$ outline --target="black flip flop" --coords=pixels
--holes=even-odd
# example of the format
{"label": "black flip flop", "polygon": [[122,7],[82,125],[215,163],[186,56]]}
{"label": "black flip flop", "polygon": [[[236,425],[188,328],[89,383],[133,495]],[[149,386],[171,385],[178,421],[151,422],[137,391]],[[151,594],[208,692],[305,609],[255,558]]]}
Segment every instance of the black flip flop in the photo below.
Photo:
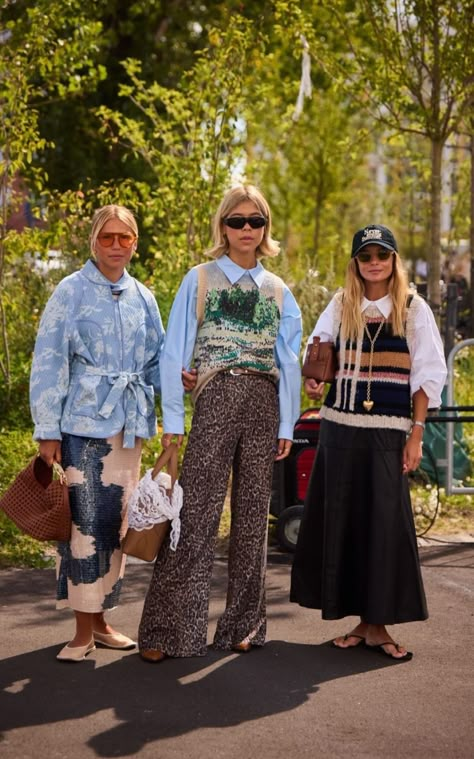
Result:
{"label": "black flip flop", "polygon": [[[331,640],[331,645],[337,649],[346,650],[358,647],[361,643],[357,643],[351,646],[340,646],[335,643],[335,640]],[[353,637],[357,638],[365,644],[365,637],[352,633],[348,633],[344,635],[343,640],[348,640],[348,638]]]}
{"label": "black flip flop", "polygon": [[394,645],[400,653],[400,645],[397,643],[391,641],[387,641],[377,645],[371,645],[364,641],[365,647],[369,650],[383,655],[391,660],[396,663],[404,662],[409,661],[413,658],[413,653],[408,651],[404,656],[400,657],[396,657],[389,653],[384,650],[383,646],[388,645]]}

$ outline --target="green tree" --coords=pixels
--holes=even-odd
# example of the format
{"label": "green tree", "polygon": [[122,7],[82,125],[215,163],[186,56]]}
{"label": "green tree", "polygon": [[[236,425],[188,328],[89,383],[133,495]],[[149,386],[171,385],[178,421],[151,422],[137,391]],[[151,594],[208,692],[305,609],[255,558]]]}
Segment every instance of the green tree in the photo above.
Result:
{"label": "green tree", "polygon": [[[369,218],[378,201],[376,193],[370,193],[370,180],[367,154],[373,149],[375,137],[373,127],[369,130],[360,108],[335,86],[315,55],[321,35],[329,46],[338,49],[338,39],[333,26],[313,3],[285,1],[275,3],[274,25],[269,33],[249,91],[254,96],[247,98],[246,135],[247,173],[267,194],[272,210],[275,235],[282,243],[282,255],[266,263],[289,283],[302,309],[306,333],[310,330],[336,284],[342,282],[348,251],[348,239],[362,218]],[[308,43],[311,60],[312,95],[305,100],[302,113],[295,119],[295,109],[300,83],[303,46],[303,38]]]}
{"label": "green tree", "polygon": [[421,135],[429,141],[431,156],[430,185],[430,233],[428,291],[434,310],[439,310],[440,294],[441,241],[440,234],[442,150],[449,137],[458,130],[473,108],[474,78],[474,49],[471,36],[474,18],[474,3],[470,0],[408,0],[402,3],[379,0],[363,0],[354,6],[343,3],[326,5],[347,45],[346,55],[334,56],[333,51],[326,50],[326,68],[336,77],[342,90],[359,101],[374,120],[388,130]]}
{"label": "green tree", "polygon": [[[31,261],[27,264],[25,252],[46,251],[52,235],[37,230],[22,238],[10,229],[10,219],[31,194],[42,195],[46,178],[44,172],[33,164],[47,146],[47,140],[40,135],[38,103],[48,98],[67,98],[87,86],[93,86],[104,73],[90,58],[100,31],[100,24],[89,22],[82,12],[81,3],[76,0],[38,0],[34,7],[22,8],[21,2],[14,6],[15,15],[8,14],[9,8],[2,10],[2,37],[0,45],[0,78],[2,85],[0,100],[0,196],[2,200],[0,226],[0,375],[2,379],[1,395],[3,402],[8,402],[12,393],[14,377],[20,375],[24,379],[27,368],[28,347],[19,328],[19,312],[31,324],[35,322],[28,311],[29,306],[34,313],[40,302],[44,287],[37,294],[29,287],[38,283]],[[10,342],[13,337],[17,340],[15,352],[10,349]],[[31,276],[26,275],[25,266]],[[25,245],[28,238],[30,247]]]}
{"label": "green tree", "polygon": [[242,154],[244,134],[239,124],[246,92],[245,86],[254,56],[255,34],[251,24],[239,17],[230,21],[224,33],[216,29],[210,31],[207,48],[196,56],[194,67],[184,74],[178,88],[166,88],[156,82],[151,84],[143,78],[141,65],[136,59],[123,62],[130,81],[120,87],[120,95],[134,106],[134,114],[128,116],[103,106],[98,112],[102,120],[102,132],[111,144],[119,144],[143,164],[150,180],[135,183],[140,211],[140,222],[148,237],[149,249],[142,257],[144,279],[154,286],[160,305],[166,314],[173,296],[176,283],[188,268],[202,259],[203,252],[210,242],[210,220]]}
{"label": "green tree", "polygon": [[[40,134],[55,147],[46,145],[40,160],[48,175],[47,188],[63,191],[82,185],[90,189],[112,180],[117,181],[126,178],[153,181],[153,176],[147,173],[146,167],[119,143],[106,144],[98,133],[97,108],[102,105],[129,116],[134,114],[133,104],[123,100],[119,93],[120,86],[130,81],[121,62],[130,58],[139,61],[143,80],[148,84],[158,83],[165,88],[176,88],[182,80],[183,73],[193,68],[196,54],[206,47],[210,28],[226,30],[229,19],[236,15],[248,18],[260,29],[269,25],[272,15],[271,4],[260,2],[249,4],[234,0],[83,0],[77,19],[78,28],[86,18],[89,24],[97,24],[100,30],[90,49],[90,55],[106,75],[97,80],[92,87],[82,87],[68,98],[47,96],[38,100]],[[18,22],[37,5],[36,0],[15,0],[4,13]],[[46,18],[44,24],[54,31],[57,27],[58,8],[55,3],[42,3]],[[67,8],[58,10],[63,17],[68,14]]]}

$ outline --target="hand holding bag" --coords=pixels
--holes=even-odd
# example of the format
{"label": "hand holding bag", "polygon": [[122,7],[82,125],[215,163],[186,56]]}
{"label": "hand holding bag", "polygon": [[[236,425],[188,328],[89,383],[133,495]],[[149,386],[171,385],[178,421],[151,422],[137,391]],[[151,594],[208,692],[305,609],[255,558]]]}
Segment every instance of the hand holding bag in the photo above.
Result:
{"label": "hand holding bag", "polygon": [[335,378],[337,363],[336,353],[334,344],[330,342],[321,342],[319,337],[314,337],[312,345],[308,345],[302,371],[303,377],[314,379],[319,383],[324,382],[332,382]]}
{"label": "hand holding bag", "polygon": [[39,456],[35,456],[25,469],[19,473],[14,481],[4,494],[0,500],[0,506],[21,531],[38,540],[66,541],[70,539],[71,529],[71,516],[68,489],[65,473],[61,466],[56,462],[50,468]]}
{"label": "hand holding bag", "polygon": [[[148,470],[132,494],[128,503],[129,512],[128,516],[129,526],[122,544],[122,549],[124,553],[146,561],[154,561],[171,526],[170,548],[175,551],[179,540],[180,524],[179,514],[181,510],[183,497],[182,489],[177,481],[178,465],[178,450],[176,444],[172,444],[164,449],[158,458],[153,469]],[[168,474],[161,471],[167,463]]]}

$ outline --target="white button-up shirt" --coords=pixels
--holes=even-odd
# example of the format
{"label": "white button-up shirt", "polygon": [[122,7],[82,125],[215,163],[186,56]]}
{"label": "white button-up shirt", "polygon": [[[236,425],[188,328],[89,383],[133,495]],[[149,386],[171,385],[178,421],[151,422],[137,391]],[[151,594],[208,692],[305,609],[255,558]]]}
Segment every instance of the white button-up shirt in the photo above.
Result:
{"label": "white button-up shirt", "polygon": [[[428,397],[429,401],[429,408],[438,408],[441,404],[441,393],[445,383],[447,374],[446,365],[441,337],[431,309],[425,301],[420,298],[420,306],[417,310],[414,325],[414,333],[408,344],[411,362],[410,381],[411,394],[422,388]],[[321,314],[307,342],[312,343],[313,337],[319,336],[322,341],[334,342],[333,333],[335,302],[333,298],[326,308]],[[370,301],[364,297],[361,306],[362,313],[371,305],[375,305],[386,320],[390,315],[392,308],[392,301],[389,294],[375,301]]]}

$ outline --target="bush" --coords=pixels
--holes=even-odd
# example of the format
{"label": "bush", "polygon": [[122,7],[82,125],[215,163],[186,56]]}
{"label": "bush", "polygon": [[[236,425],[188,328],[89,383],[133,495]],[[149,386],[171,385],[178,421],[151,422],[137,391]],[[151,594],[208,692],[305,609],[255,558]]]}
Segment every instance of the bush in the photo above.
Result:
{"label": "bush", "polygon": [[[51,557],[47,555],[53,545],[37,541],[21,532],[4,513],[0,511],[0,567],[16,566],[33,567],[47,567],[52,565],[53,561]],[[0,495],[7,489],[19,471],[25,467],[38,448],[32,438],[31,431],[15,430],[13,431],[0,433],[0,447],[2,454],[0,461]]]}

